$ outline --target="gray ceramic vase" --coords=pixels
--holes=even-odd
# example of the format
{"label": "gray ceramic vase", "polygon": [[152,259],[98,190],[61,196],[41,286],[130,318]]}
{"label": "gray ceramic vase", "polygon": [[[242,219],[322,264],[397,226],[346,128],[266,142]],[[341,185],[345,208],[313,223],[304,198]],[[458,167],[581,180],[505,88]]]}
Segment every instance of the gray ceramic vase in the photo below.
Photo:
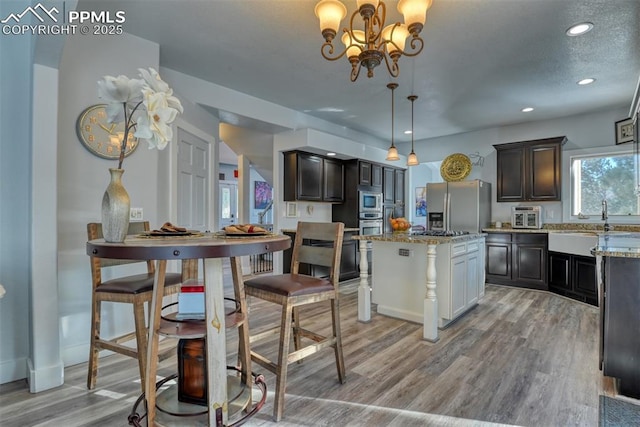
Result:
{"label": "gray ceramic vase", "polygon": [[120,243],[125,241],[128,230],[130,214],[130,199],[128,194],[122,183],[122,179],[123,169],[110,168],[111,180],[104,194],[102,202],[102,226],[103,236],[106,242]]}

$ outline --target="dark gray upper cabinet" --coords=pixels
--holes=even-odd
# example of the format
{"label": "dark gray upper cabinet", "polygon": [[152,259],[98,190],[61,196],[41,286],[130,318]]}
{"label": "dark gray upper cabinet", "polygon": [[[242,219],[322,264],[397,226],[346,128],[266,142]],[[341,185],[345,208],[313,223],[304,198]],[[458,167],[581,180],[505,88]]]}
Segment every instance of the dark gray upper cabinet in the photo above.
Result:
{"label": "dark gray upper cabinet", "polygon": [[303,152],[293,151],[284,153],[284,201],[342,202],[344,198],[344,169],[341,161]]}
{"label": "dark gray upper cabinet", "polygon": [[373,163],[364,161],[359,161],[358,168],[359,172],[359,176],[358,185],[363,186],[382,187],[382,166],[378,164]]}
{"label": "dark gray upper cabinet", "polygon": [[396,183],[395,178],[395,168],[389,167],[383,167],[383,203],[386,205],[390,205],[395,203],[395,187]]}
{"label": "dark gray upper cabinet", "polygon": [[332,202],[342,202],[344,199],[344,166],[342,161],[335,159],[325,158],[323,161],[323,201]]}
{"label": "dark gray upper cabinet", "polygon": [[566,141],[566,136],[559,137],[494,145],[497,152],[497,202],[543,201],[561,201],[561,188],[562,184],[561,163],[562,146]]}

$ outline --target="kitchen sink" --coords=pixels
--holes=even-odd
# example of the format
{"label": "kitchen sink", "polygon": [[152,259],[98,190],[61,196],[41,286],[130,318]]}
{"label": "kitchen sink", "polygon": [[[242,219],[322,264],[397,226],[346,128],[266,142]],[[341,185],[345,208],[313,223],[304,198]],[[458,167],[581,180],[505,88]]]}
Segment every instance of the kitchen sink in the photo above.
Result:
{"label": "kitchen sink", "polygon": [[593,256],[590,250],[598,244],[598,234],[594,232],[576,231],[571,231],[569,232],[550,232],[548,235],[548,250],[551,251],[576,255],[589,256]]}

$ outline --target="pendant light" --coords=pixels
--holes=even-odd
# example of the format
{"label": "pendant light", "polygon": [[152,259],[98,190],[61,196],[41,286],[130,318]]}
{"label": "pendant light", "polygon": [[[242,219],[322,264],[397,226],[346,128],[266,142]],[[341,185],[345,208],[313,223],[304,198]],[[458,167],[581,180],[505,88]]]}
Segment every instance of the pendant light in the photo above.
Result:
{"label": "pendant light", "polygon": [[391,111],[391,145],[388,150],[387,157],[386,155],[386,160],[391,161],[396,161],[400,159],[398,153],[397,149],[394,144],[394,91],[398,86],[398,84],[392,82],[387,85],[388,88],[391,89],[392,96]]}
{"label": "pendant light", "polygon": [[411,151],[407,159],[407,166],[414,166],[419,164],[418,158],[414,151],[414,102],[418,97],[415,95],[411,95],[407,98],[411,101]]}

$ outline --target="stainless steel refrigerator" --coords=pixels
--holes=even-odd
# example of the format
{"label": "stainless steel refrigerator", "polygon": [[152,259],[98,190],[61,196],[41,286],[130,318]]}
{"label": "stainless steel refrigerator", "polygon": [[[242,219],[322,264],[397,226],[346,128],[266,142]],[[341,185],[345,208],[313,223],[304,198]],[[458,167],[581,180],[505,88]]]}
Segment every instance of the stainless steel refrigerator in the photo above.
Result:
{"label": "stainless steel refrigerator", "polygon": [[458,231],[479,232],[490,225],[491,217],[491,184],[480,180],[434,183],[427,183],[427,228],[431,230]]}

